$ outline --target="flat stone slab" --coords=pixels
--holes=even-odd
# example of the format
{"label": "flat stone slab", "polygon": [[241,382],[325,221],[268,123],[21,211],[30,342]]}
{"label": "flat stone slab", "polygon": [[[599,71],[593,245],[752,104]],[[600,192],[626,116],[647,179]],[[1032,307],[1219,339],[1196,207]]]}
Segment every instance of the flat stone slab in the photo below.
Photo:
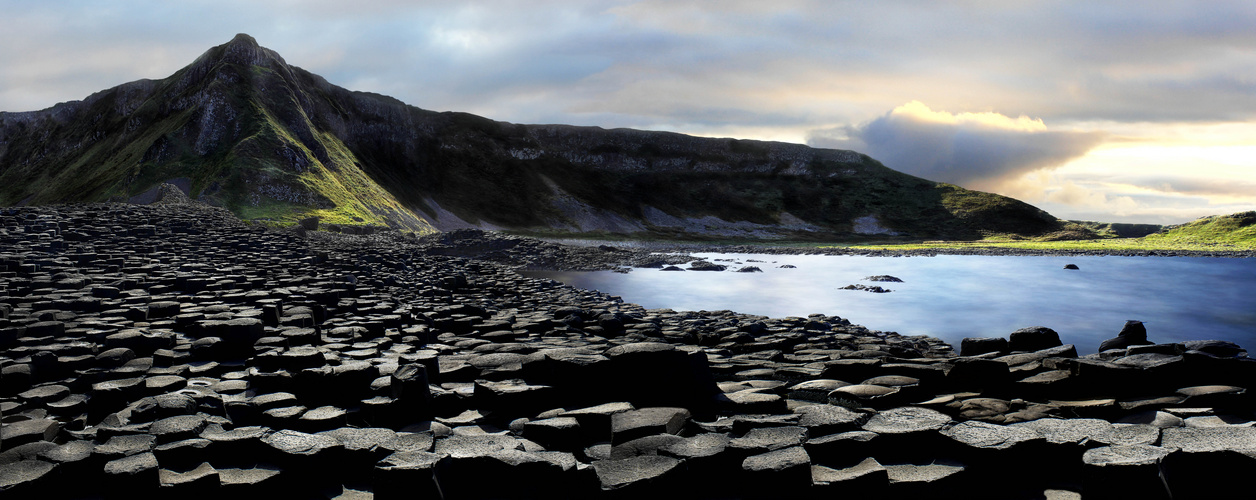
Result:
{"label": "flat stone slab", "polygon": [[687,409],[672,407],[652,407],[614,413],[611,417],[611,430],[613,438],[612,442],[626,441],[649,435],[662,433],[677,434],[688,421],[691,415]]}
{"label": "flat stone slab", "polygon": [[1044,439],[1040,434],[1030,429],[1000,425],[977,421],[967,421],[955,425],[942,431],[942,434],[958,442],[973,448],[992,450],[1007,450],[1023,443]]}
{"label": "flat stone slab", "polygon": [[1168,448],[1146,445],[1117,445],[1089,449],[1083,455],[1083,461],[1086,466],[1097,467],[1130,466],[1138,466],[1155,465],[1169,455],[1173,450]]}
{"label": "flat stone slab", "polygon": [[811,465],[813,485],[829,485],[839,483],[848,483],[860,480],[871,480],[883,484],[887,484],[889,480],[888,470],[873,458],[869,457],[853,467],[841,469],[834,469],[820,465]]}
{"label": "flat stone slab", "polygon": [[1200,428],[1181,427],[1162,429],[1160,446],[1168,449],[1179,450],[1190,453],[1200,453],[1224,451],[1228,450],[1256,452],[1256,428],[1250,427],[1222,427]]}
{"label": "flat stone slab", "polygon": [[941,464],[918,465],[910,464],[885,465],[890,484],[899,483],[933,483],[941,481],[961,473],[965,470],[964,466]]}
{"label": "flat stone slab", "polygon": [[755,453],[770,451],[801,445],[807,438],[807,429],[803,427],[792,426],[770,427],[752,429],[740,438],[731,439],[729,447],[746,450],[756,450]]}
{"label": "flat stone slab", "polygon": [[952,422],[951,417],[935,410],[913,407],[901,407],[880,412],[873,416],[863,425],[863,429],[880,434],[903,434],[921,432],[938,431]]}
{"label": "flat stone slab", "polygon": [[305,433],[293,430],[284,429],[273,433],[262,438],[262,442],[283,453],[293,455],[315,455],[327,449],[341,446],[339,441],[329,436]]}
{"label": "flat stone slab", "polygon": [[1105,420],[1097,419],[1061,419],[1048,418],[1010,424],[1012,427],[1032,430],[1043,436],[1049,444],[1071,444],[1082,445],[1087,440],[1095,436],[1111,432],[1112,424]]}
{"label": "flat stone slab", "polygon": [[663,453],[677,458],[688,459],[714,456],[724,451],[728,446],[731,440],[727,434],[717,433],[703,433],[669,445],[658,450]]}
{"label": "flat stone slab", "polygon": [[616,490],[640,483],[654,481],[673,471],[681,464],[681,460],[670,457],[654,455],[647,455],[618,460],[599,460],[592,464],[603,490]]}
{"label": "flat stone slab", "polygon": [[833,390],[853,384],[835,379],[815,379],[793,385],[789,389],[788,395],[792,399],[811,401],[823,403],[828,402],[828,396]]}
{"label": "flat stone slab", "polygon": [[36,483],[49,474],[56,466],[52,463],[32,459],[30,460],[23,460],[12,463],[0,465],[0,492],[18,488],[22,485]]}
{"label": "flat stone slab", "polygon": [[742,461],[742,470],[753,472],[780,471],[797,467],[810,467],[810,457],[802,446],[793,446],[748,457]]}
{"label": "flat stone slab", "polygon": [[1144,424],[1114,424],[1108,431],[1091,436],[1091,440],[1106,445],[1153,445],[1160,440],[1161,429],[1157,426]]}
{"label": "flat stone slab", "polygon": [[809,428],[813,428],[825,433],[830,433],[848,427],[851,431],[864,423],[869,418],[868,414],[853,411],[841,406],[823,404],[802,406],[794,409],[794,413],[799,414],[799,425]]}

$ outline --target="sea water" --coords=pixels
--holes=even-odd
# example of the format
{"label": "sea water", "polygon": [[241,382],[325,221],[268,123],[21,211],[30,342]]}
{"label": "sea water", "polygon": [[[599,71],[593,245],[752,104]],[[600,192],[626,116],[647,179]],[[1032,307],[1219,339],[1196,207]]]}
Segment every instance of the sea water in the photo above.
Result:
{"label": "sea water", "polygon": [[[727,310],[772,317],[803,316],[815,313],[839,316],[871,329],[940,338],[957,347],[964,337],[1005,337],[1022,327],[1043,326],[1056,330],[1064,343],[1076,345],[1080,354],[1094,353],[1102,340],[1116,336],[1128,319],[1144,321],[1150,342],[1165,343],[1205,339],[1226,340],[1256,350],[1256,259],[1177,257],[1049,256],[973,256],[883,257],[749,254],[692,254],[729,267],[726,272],[635,269],[629,273],[601,272],[555,272],[531,273],[583,288],[602,291],[649,308],[669,308],[677,310]],[[852,284],[881,287],[892,291],[883,293],[841,289]],[[876,274],[901,278],[902,283],[865,281]],[[756,266],[763,272],[733,272],[745,266]],[[1075,264],[1078,270],[1065,270],[1067,264]]]}

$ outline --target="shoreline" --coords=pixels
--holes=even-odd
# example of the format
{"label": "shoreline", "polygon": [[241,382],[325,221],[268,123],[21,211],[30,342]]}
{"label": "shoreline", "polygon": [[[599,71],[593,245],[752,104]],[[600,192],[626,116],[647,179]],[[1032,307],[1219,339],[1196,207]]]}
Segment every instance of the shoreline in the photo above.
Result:
{"label": "shoreline", "polygon": [[1197,480],[1248,470],[1256,403],[1246,385],[1256,377],[1256,365],[1237,344],[1203,341],[1140,346],[1083,357],[1048,331],[1010,332],[1007,339],[974,342],[959,353],[938,339],[877,332],[833,316],[770,318],[725,311],[682,312],[643,308],[608,295],[523,276],[514,270],[531,266],[617,267],[626,262],[658,263],[660,256],[606,246],[574,248],[523,238],[458,231],[418,238],[393,233],[344,237],[250,227],[220,209],[174,205],[99,205],[11,208],[0,213],[0,370],[0,492],[85,498],[110,493],[314,496],[365,493],[388,499],[415,493],[436,497],[636,497],[685,491],[698,498],[791,497],[855,492],[883,496],[1070,498],[1128,492],[1210,496],[1227,492],[1225,481]]}

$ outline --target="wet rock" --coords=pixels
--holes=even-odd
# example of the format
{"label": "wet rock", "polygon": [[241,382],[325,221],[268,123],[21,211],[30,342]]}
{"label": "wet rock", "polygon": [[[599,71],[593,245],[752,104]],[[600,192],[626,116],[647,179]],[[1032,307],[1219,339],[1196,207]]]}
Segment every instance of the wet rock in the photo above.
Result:
{"label": "wet rock", "polygon": [[727,270],[727,266],[712,263],[705,261],[695,261],[690,263],[688,270],[693,271],[713,271],[718,272]]}
{"label": "wet rock", "polygon": [[1121,349],[1136,345],[1149,345],[1154,343],[1147,341],[1147,332],[1145,327],[1141,321],[1135,320],[1128,320],[1116,337],[1103,341],[1099,347],[1099,353],[1113,349]]}
{"label": "wet rock", "polygon": [[1012,351],[1028,351],[1033,352],[1058,347],[1063,345],[1059,338],[1059,334],[1050,328],[1039,326],[1020,329],[1010,334],[1008,347]]}
{"label": "wet rock", "polygon": [[974,356],[989,353],[1007,352],[1009,348],[1008,340],[1000,337],[971,337],[962,339],[960,356]]}

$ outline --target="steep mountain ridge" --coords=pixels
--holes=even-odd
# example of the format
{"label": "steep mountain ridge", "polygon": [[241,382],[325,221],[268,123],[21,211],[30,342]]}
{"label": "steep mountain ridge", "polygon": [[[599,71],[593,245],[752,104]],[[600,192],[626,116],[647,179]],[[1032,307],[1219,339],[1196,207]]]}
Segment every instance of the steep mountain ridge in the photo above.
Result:
{"label": "steep mountain ridge", "polygon": [[897,172],[860,153],[773,142],[702,138],[675,133],[560,125],[518,125],[462,113],[424,111],[387,96],[346,90],[288,63],[243,33],[165,79],[132,82],[41,111],[0,114],[0,205],[132,199],[172,180],[194,198],[227,207],[244,218],[289,221],[314,214],[329,222],[382,224],[419,231],[470,226],[565,232],[644,232],[652,235],[741,237],[895,235],[917,238],[971,238],[992,232],[1038,234],[1060,227],[1055,217],[1016,200],[929,181]]}

